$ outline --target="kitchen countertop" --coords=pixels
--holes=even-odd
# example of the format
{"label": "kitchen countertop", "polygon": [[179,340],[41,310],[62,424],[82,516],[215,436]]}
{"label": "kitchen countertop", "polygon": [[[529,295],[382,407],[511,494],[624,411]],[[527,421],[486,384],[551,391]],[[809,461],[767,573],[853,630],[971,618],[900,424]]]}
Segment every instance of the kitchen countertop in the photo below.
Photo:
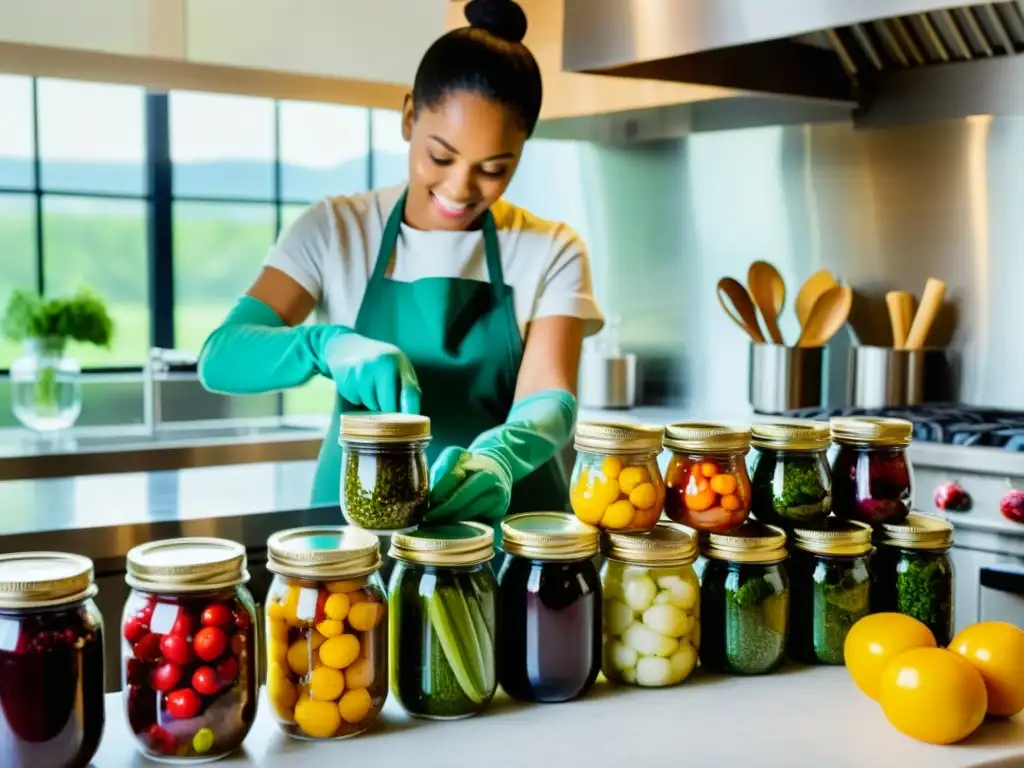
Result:
{"label": "kitchen countertop", "polygon": [[[748,766],[820,767],[844,768],[1024,766],[1024,717],[984,723],[972,737],[956,746],[940,747],[919,743],[902,735],[889,725],[877,705],[859,692],[843,668],[788,668],[773,675],[743,678],[698,674],[677,688],[659,690],[616,687],[602,683],[585,699],[561,705],[523,705],[499,695],[487,714],[463,721],[431,722],[409,718],[390,696],[379,723],[369,732],[346,741],[319,743],[291,739],[278,730],[264,699],[243,750],[218,762],[218,766],[274,768],[296,765],[401,765],[431,768],[557,765],[620,768],[687,764],[704,768]],[[122,768],[159,765],[138,756],[124,717],[119,693],[107,694],[107,727],[93,768]]]}

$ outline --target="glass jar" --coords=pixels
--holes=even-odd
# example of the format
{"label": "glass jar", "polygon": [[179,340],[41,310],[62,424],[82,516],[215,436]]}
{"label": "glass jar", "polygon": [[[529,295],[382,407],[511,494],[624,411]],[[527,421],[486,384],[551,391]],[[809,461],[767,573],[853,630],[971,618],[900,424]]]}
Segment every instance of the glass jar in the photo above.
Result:
{"label": "glass jar", "polygon": [[752,460],[752,513],[760,521],[787,529],[797,526],[809,526],[825,520],[831,514],[832,502],[831,473],[826,453],[831,443],[828,423],[822,422],[755,424],[751,428],[753,452]]}
{"label": "glass jar", "polygon": [[458,719],[474,715],[486,709],[496,690],[495,652],[497,583],[489,564],[494,555],[492,527],[468,522],[420,528],[417,532],[393,536],[389,555],[396,560],[389,586],[390,660],[391,690],[403,708],[413,716],[438,720]]}
{"label": "glass jar", "polygon": [[699,531],[722,532],[737,528],[747,519],[751,506],[751,484],[744,458],[750,447],[751,429],[708,423],[686,423],[667,426],[664,445],[673,452],[666,473],[667,496],[666,513],[669,518]]}
{"label": "glass jar", "polygon": [[98,749],[104,726],[104,670],[101,615],[92,599],[97,591],[93,577],[93,562],[82,556],[53,552],[31,552],[0,556],[0,752],[4,768],[86,768]]}
{"label": "glass jar", "polygon": [[642,531],[653,528],[661,515],[665,501],[665,486],[657,461],[661,449],[662,429],[658,427],[599,422],[583,422],[577,425],[575,436],[576,460],[571,480],[570,502],[572,510],[582,522],[612,530]]}
{"label": "glass jar", "polygon": [[700,587],[693,565],[697,558],[697,546],[684,527],[671,523],[661,523],[650,532],[637,534],[612,533],[606,536],[604,549],[605,561],[602,570],[604,649],[602,668],[605,676],[612,681],[649,687],[660,687],[678,684],[688,677],[696,665],[700,639]]}
{"label": "glass jar", "polygon": [[429,473],[425,452],[430,440],[430,419],[424,416],[401,414],[360,414],[342,415],[339,431],[339,443],[342,448],[340,502],[341,509],[348,523],[371,531],[388,532],[412,530],[420,523],[426,513],[429,488]]}
{"label": "glass jar", "polygon": [[565,702],[586,694],[596,681],[601,666],[601,591],[599,575],[593,560],[599,551],[599,530],[563,513],[525,513],[506,518],[501,526],[506,557],[498,577],[498,679],[505,692],[514,699],[535,702]]}
{"label": "glass jar", "polygon": [[831,437],[838,446],[832,465],[833,487],[833,510],[838,517],[863,522],[873,526],[885,523],[899,523],[911,512],[913,474],[906,450],[912,439],[912,423],[903,419],[852,417],[837,417],[830,420]]}
{"label": "glass jar", "polygon": [[146,543],[128,551],[126,581],[131,589],[124,610],[122,626],[123,693],[128,723],[142,753],[157,760],[186,763],[206,762],[225,756],[240,746],[255,720],[258,697],[256,618],[254,601],[245,585],[249,578],[244,547],[234,542],[212,538],[182,538]]}
{"label": "glass jar", "polygon": [[876,534],[877,545],[872,564],[872,584],[871,599],[873,612],[899,612],[916,618],[929,627],[940,647],[947,646],[952,639],[954,623],[954,571],[949,552],[953,544],[953,527],[949,522],[936,516],[911,513],[901,524],[884,524]]}
{"label": "glass jar", "polygon": [[13,414],[27,428],[40,433],[48,433],[71,428],[77,420],[82,410],[81,366],[77,360],[66,353],[66,338],[26,339],[23,355],[10,364],[10,388]]}
{"label": "glass jar", "polygon": [[789,654],[794,660],[806,664],[843,664],[846,635],[854,624],[870,612],[870,584],[869,561],[872,531],[866,524],[829,517],[821,527],[812,529],[796,528],[791,532],[791,555],[789,563],[791,594]]}
{"label": "glass jar", "polygon": [[702,666],[712,671],[750,675],[763,674],[776,670],[784,661],[788,634],[789,602],[789,581],[783,564],[787,558],[786,535],[782,529],[750,520],[733,532],[708,534],[701,538],[701,550],[707,561],[702,577],[701,601],[702,635],[700,658]]}
{"label": "glass jar", "polygon": [[296,738],[311,740],[342,739],[361,733],[374,725],[387,697],[387,598],[379,572],[381,561],[377,536],[355,527],[327,526],[282,531],[268,539],[268,569],[276,574],[267,596],[266,619],[267,653],[267,695],[275,718],[284,732]]}

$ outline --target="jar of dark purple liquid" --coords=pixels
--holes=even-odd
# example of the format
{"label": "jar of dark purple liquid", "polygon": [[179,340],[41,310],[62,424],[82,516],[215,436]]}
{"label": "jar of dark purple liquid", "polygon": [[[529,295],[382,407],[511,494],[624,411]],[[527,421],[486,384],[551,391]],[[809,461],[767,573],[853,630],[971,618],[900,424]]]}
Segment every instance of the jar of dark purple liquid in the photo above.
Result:
{"label": "jar of dark purple liquid", "polygon": [[572,700],[586,694],[593,685],[600,671],[602,634],[601,589],[599,574],[594,561],[599,549],[599,530],[565,513],[526,513],[510,517],[502,523],[503,548],[507,555],[498,577],[497,666],[499,683],[508,695],[521,701],[554,703]]}
{"label": "jar of dark purple liquid", "polygon": [[911,511],[913,474],[906,450],[911,442],[913,426],[909,421],[893,418],[837,417],[830,420],[831,438],[838,448],[832,464],[833,486],[832,508],[837,517],[861,522],[874,526],[902,522]]}

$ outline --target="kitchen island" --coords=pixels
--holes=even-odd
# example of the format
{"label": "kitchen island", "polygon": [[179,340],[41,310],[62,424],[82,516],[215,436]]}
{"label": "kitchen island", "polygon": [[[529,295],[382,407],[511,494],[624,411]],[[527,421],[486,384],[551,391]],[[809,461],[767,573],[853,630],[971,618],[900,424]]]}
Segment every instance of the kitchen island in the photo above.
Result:
{"label": "kitchen island", "polygon": [[[940,747],[915,742],[890,727],[877,704],[862,695],[843,668],[807,668],[792,666],[770,676],[742,678],[698,673],[680,687],[659,690],[617,687],[601,682],[586,699],[559,705],[515,704],[500,694],[486,715],[462,721],[433,722],[408,718],[391,696],[377,725],[366,734],[343,741],[320,743],[295,740],[279,732],[265,699],[243,749],[216,764],[225,767],[283,768],[300,765],[389,765],[414,767],[577,766],[584,768],[635,768],[679,765],[731,768],[771,766],[844,768],[1024,766],[1024,717],[984,723],[972,737],[956,746]],[[106,734],[92,765],[96,768],[121,768],[159,765],[139,756],[123,715],[119,694],[108,694]]]}

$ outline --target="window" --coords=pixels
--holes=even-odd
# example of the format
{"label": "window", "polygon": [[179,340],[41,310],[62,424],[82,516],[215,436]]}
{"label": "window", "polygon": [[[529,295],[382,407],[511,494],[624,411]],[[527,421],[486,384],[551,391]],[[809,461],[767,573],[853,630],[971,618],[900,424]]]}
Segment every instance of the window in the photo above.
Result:
{"label": "window", "polygon": [[284,200],[311,202],[328,195],[346,195],[367,190],[369,155],[369,117],[367,109],[300,102],[282,102],[280,106],[280,136],[281,196]]}
{"label": "window", "polygon": [[371,136],[373,187],[389,186],[402,183],[408,179],[408,147],[402,136],[401,111],[383,110],[372,111],[372,132]]}

